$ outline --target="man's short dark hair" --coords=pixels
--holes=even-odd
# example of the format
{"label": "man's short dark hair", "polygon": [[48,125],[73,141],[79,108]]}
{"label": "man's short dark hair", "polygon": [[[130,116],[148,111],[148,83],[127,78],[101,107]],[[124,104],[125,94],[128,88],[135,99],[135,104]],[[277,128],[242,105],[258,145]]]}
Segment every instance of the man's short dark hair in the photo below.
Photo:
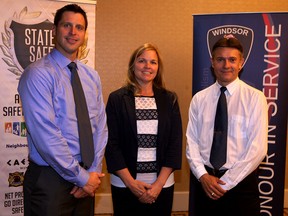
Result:
{"label": "man's short dark hair", "polygon": [[217,41],[214,45],[212,49],[212,56],[214,52],[217,48],[222,47],[230,48],[234,48],[240,51],[241,54],[243,54],[243,47],[239,40],[234,37],[235,36],[230,35],[226,36],[225,36]]}
{"label": "man's short dark hair", "polygon": [[86,12],[78,5],[76,4],[69,4],[57,10],[54,18],[54,24],[56,27],[59,23],[59,22],[61,19],[64,12],[69,11],[82,14],[84,18],[85,22],[85,30],[87,29],[88,23]]}

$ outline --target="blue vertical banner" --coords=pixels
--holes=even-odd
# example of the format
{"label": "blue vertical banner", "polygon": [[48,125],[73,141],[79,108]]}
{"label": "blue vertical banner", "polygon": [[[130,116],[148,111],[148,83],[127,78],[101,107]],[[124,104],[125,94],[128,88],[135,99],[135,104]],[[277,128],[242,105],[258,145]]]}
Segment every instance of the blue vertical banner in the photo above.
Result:
{"label": "blue vertical banner", "polygon": [[258,186],[260,193],[261,211],[261,215],[275,215],[276,216],[283,215],[284,191],[287,126],[288,87],[288,13],[245,13],[241,14],[194,15],[194,19],[193,64],[193,95],[203,89],[215,82],[214,77],[210,69],[211,50],[214,43],[225,35],[232,34],[243,44],[245,61],[243,70],[239,75],[242,80],[252,86],[262,91],[265,95],[267,99],[269,120],[268,137],[268,153],[259,168],[259,179]]}

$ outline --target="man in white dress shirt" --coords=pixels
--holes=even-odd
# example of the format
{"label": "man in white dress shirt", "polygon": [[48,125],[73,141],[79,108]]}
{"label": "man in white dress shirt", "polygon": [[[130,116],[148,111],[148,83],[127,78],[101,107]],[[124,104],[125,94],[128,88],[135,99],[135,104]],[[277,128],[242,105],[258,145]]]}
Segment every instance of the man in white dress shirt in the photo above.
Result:
{"label": "man in white dress shirt", "polygon": [[[216,82],[205,89],[195,94],[191,101],[189,112],[189,120],[186,134],[187,138],[187,143],[186,154],[190,168],[193,174],[191,178],[190,205],[190,214],[194,216],[213,215],[225,215],[253,216],[260,215],[260,203],[257,179],[257,168],[267,153],[268,117],[267,101],[263,93],[240,80],[238,76],[244,62],[242,44],[232,35],[228,35],[216,42],[212,49],[211,67],[216,78]],[[215,169],[210,161],[210,156],[212,145],[214,129],[214,121],[217,103],[220,93],[220,86],[226,87],[225,95],[227,100],[228,120],[226,161],[222,167]]]}

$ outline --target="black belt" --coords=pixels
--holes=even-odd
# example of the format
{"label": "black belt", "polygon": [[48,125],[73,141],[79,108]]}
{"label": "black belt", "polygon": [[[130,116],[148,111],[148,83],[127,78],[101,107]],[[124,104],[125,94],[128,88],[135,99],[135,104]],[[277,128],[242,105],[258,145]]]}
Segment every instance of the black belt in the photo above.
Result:
{"label": "black belt", "polygon": [[205,165],[205,168],[206,170],[209,174],[214,176],[220,178],[226,173],[227,169],[223,170],[217,170],[209,167]]}

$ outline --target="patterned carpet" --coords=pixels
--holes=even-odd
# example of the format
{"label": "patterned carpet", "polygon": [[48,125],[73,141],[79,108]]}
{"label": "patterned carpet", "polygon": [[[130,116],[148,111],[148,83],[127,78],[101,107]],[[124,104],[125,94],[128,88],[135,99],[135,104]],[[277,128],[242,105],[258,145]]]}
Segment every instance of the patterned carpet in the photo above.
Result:
{"label": "patterned carpet", "polygon": [[[174,212],[170,215],[173,216],[188,216],[188,212]],[[95,214],[95,216],[112,216],[112,214]],[[284,209],[284,215],[282,216],[288,216],[288,209],[286,209],[288,208]]]}

